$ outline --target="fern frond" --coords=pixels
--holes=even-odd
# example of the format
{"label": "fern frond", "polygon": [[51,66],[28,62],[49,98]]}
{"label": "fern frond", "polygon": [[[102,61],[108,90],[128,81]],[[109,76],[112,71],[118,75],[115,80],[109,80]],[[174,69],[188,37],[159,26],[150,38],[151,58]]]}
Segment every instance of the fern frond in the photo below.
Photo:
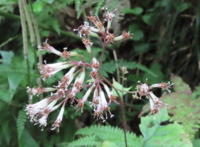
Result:
{"label": "fern frond", "polygon": [[[76,134],[80,134],[85,136],[88,135],[94,135],[99,137],[102,141],[106,140],[111,141],[115,143],[120,146],[125,146],[124,141],[124,134],[122,129],[116,127],[95,125],[96,126],[92,126],[89,128],[87,127],[80,130],[76,132]],[[135,144],[137,146],[141,146],[143,141],[144,140],[140,137],[137,137],[135,134],[127,132],[127,140],[128,146],[132,146],[130,145]]]}
{"label": "fern frond", "polygon": [[105,0],[99,0],[98,3],[97,3],[95,8],[93,9],[95,10],[94,15],[97,16],[98,16],[99,10],[102,8],[104,3],[105,3]]}
{"label": "fern frond", "polygon": [[200,99],[192,99],[192,93],[190,88],[181,78],[174,75],[171,76],[171,80],[174,84],[174,89],[176,92],[177,93],[172,93],[161,97],[162,100],[169,105],[168,110],[169,113],[173,115],[170,120],[171,121],[175,121],[183,125],[183,128],[186,133],[190,135],[190,139],[192,139],[200,127]]}
{"label": "fern frond", "polygon": [[82,0],[74,0],[75,2],[75,8],[77,12],[77,18],[78,20],[81,14],[80,7],[81,9]]}
{"label": "fern frond", "polygon": [[23,110],[25,109],[23,109],[19,111],[19,113],[17,121],[17,126],[18,140],[19,140],[21,136],[24,129],[24,126],[27,119],[26,118],[27,116],[25,111]]}
{"label": "fern frond", "polygon": [[92,135],[90,136],[86,136],[70,143],[66,146],[69,147],[78,147],[83,146],[83,145],[88,147],[89,146],[100,146],[101,144],[101,140],[96,137],[97,136]]}

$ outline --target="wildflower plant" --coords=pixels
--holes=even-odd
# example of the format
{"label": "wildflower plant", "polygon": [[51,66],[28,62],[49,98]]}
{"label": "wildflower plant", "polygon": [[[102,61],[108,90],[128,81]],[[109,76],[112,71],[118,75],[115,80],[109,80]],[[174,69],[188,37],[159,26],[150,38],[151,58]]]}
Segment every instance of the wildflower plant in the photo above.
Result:
{"label": "wildflower plant", "polygon": [[[43,44],[43,46],[38,46],[39,51],[43,51],[44,50],[57,55],[63,58],[64,62],[54,63],[49,64],[45,60],[43,65],[38,64],[38,67],[43,80],[45,81],[53,76],[58,72],[64,69],[69,69],[67,73],[61,79],[56,86],[43,88],[42,87],[34,88],[26,87],[31,99],[34,95],[39,96],[40,93],[51,92],[51,96],[40,101],[34,104],[28,104],[26,108],[27,113],[30,121],[41,126],[43,131],[43,127],[46,127],[47,123],[47,119],[50,113],[59,108],[60,108],[60,112],[56,120],[52,125],[52,130],[56,130],[59,131],[65,109],[66,103],[70,103],[70,105],[75,107],[77,112],[79,110],[83,113],[85,103],[88,101],[94,112],[94,118],[105,120],[114,116],[110,110],[110,104],[113,102],[119,104],[116,98],[116,95],[112,92],[111,87],[118,91],[124,91],[114,87],[109,81],[102,76],[100,72],[100,68],[102,64],[103,55],[107,45],[116,41],[123,41],[129,39],[133,35],[129,32],[124,31],[121,35],[117,36],[110,32],[111,25],[113,20],[115,16],[115,11],[111,12],[108,11],[107,8],[102,8],[105,12],[105,19],[102,21],[91,13],[87,17],[91,22],[91,23],[84,21],[82,25],[73,30],[78,32],[78,36],[82,38],[82,41],[85,47],[91,56],[91,62],[87,63],[79,53],[75,52],[68,52],[66,47],[62,52],[59,51],[52,46],[48,44],[47,39]],[[150,86],[141,83],[142,84],[137,86],[137,91],[128,93],[134,93],[133,98],[141,98],[141,96],[146,96],[150,100],[151,108],[151,113],[155,114],[160,111],[160,107],[162,103],[150,90],[154,87],[156,87],[168,90],[173,84],[167,83],[154,84]],[[93,43],[89,39],[90,37],[94,37],[99,39],[101,43],[102,47],[102,53],[100,59],[95,58],[92,53],[92,47]],[[80,99],[76,98],[77,93],[81,91],[84,88],[88,88],[84,96]],[[91,78],[89,84],[83,85],[85,79],[86,73],[85,75],[86,70],[90,71],[89,77]],[[77,57],[81,60],[77,61],[73,60],[72,57]],[[93,98],[90,102],[88,99],[93,92]],[[107,22],[107,26],[104,25],[106,21]],[[138,93],[140,97],[137,96]]]}

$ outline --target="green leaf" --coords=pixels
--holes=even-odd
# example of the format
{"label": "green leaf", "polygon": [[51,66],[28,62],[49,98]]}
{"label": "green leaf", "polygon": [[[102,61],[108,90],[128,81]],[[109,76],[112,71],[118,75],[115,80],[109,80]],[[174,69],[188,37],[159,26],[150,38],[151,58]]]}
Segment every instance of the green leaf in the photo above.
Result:
{"label": "green leaf", "polygon": [[92,135],[90,136],[86,136],[83,138],[81,138],[68,144],[67,146],[65,144],[67,143],[62,143],[61,146],[71,147],[80,147],[84,145],[85,146],[100,146],[101,144],[101,140],[97,139],[96,136]]}
{"label": "green leaf", "polygon": [[52,26],[58,34],[59,36],[60,34],[60,27],[58,22],[55,18],[52,22]]}
{"label": "green leaf", "polygon": [[37,1],[33,3],[33,10],[34,12],[38,12],[38,13],[42,11],[43,9],[43,2],[41,1]]}
{"label": "green leaf", "polygon": [[19,113],[17,121],[17,127],[18,139],[19,141],[24,130],[24,126],[27,119],[26,117],[27,117],[26,113],[24,109],[23,109],[19,111]]}
{"label": "green leaf", "polygon": [[19,141],[19,147],[39,147],[37,143],[36,142],[25,128],[24,130],[21,137]]}
{"label": "green leaf", "polygon": [[103,147],[116,147],[117,145],[113,142],[107,141],[103,141],[102,146]]}
{"label": "green leaf", "polygon": [[140,54],[142,54],[148,51],[149,49],[149,44],[147,43],[142,43],[144,42],[136,44],[135,44],[134,48],[135,46],[135,51]]}
{"label": "green leaf", "polygon": [[[125,147],[124,136],[123,130],[119,128],[115,127],[107,126],[98,126],[94,125],[96,126],[86,127],[81,129],[76,132],[76,136],[78,134],[85,136],[82,138],[81,137],[82,141],[86,136],[92,137],[90,139],[91,142],[97,141],[100,142],[107,141],[111,146],[111,142],[117,145],[117,147]],[[135,134],[128,132],[126,134],[128,146],[130,146],[130,147],[134,144],[137,147],[141,147],[143,143],[143,140],[140,135],[138,138]],[[86,146],[89,144],[85,144],[83,140],[82,143],[80,146]],[[76,142],[78,141],[73,141]],[[71,146],[71,143],[70,144]]]}
{"label": "green leaf", "polygon": [[137,63],[136,66],[138,68],[141,70],[146,72],[151,75],[155,77],[157,77],[157,76],[154,72],[156,71],[152,72],[151,68],[150,70],[146,67],[143,65]]}
{"label": "green leaf", "polygon": [[168,112],[172,115],[170,119],[170,121],[175,121],[181,124],[182,124],[184,131],[189,135],[190,139],[193,139],[194,136],[197,131],[199,130],[200,126],[200,99],[193,99],[191,98],[192,94],[191,90],[188,84],[185,83],[181,78],[174,75],[171,76],[171,80],[174,84],[174,86],[173,87],[176,92],[166,95],[162,96],[161,99],[163,102],[168,104],[169,105]]}
{"label": "green leaf", "polygon": [[9,85],[10,89],[9,89],[11,96],[10,97],[10,101],[9,99],[10,103],[18,86],[21,81],[25,75],[26,74],[18,73],[12,72],[14,73],[9,73],[8,76]]}
{"label": "green leaf", "polygon": [[9,121],[7,121],[9,120],[5,121],[1,124],[2,130],[4,134],[3,136],[4,136],[8,145],[10,144],[10,140],[11,136],[10,137],[11,133],[10,130],[11,132],[9,125]]}
{"label": "green leaf", "polygon": [[142,39],[144,35],[143,31],[138,24],[134,23],[130,25],[128,29],[128,30],[135,35],[132,36],[132,40],[138,41],[138,40]]}
{"label": "green leaf", "polygon": [[10,64],[10,62],[12,59],[12,58],[14,55],[13,51],[0,51],[0,54],[4,60],[2,60],[3,64]]}
{"label": "green leaf", "polygon": [[135,7],[137,8],[132,9],[132,11],[135,15],[139,15],[143,12],[143,8],[139,7]]}
{"label": "green leaf", "polygon": [[122,12],[126,14],[132,14],[139,15],[143,12],[143,8],[139,7],[133,8],[135,9],[130,9],[130,7],[125,7]]}
{"label": "green leaf", "polygon": [[192,143],[193,145],[193,147],[199,147],[200,143],[200,139],[193,139]]}
{"label": "green leaf", "polygon": [[152,13],[148,14],[145,14],[143,17],[143,21],[147,24],[151,26],[156,24],[157,20],[157,15],[156,15]]}
{"label": "green leaf", "polygon": [[[161,126],[160,124],[165,121],[166,121],[170,118],[167,112],[167,108],[165,106],[160,112],[160,114],[156,114],[156,116],[152,116],[144,117],[141,118],[141,123],[139,126],[142,133],[145,141],[143,147],[148,147],[155,146],[164,147],[168,146],[170,147],[175,146],[188,147],[192,147],[192,145],[187,134],[184,132],[182,126],[176,123],[172,124],[164,125]],[[155,117],[156,119],[153,118]]]}
{"label": "green leaf", "polygon": [[[113,85],[116,89],[125,90],[123,91],[128,91],[133,87],[125,88],[121,85],[121,84],[116,81],[115,80],[114,78],[113,81]],[[124,95],[128,92],[122,92],[118,90],[118,92],[120,96],[121,98],[123,94]],[[115,88],[112,88],[112,92],[113,92],[115,96],[118,96],[115,90],[113,89]]]}
{"label": "green leaf", "polygon": [[178,2],[174,4],[175,7],[178,11],[180,13],[184,11],[189,8],[189,5],[186,3],[182,2]]}

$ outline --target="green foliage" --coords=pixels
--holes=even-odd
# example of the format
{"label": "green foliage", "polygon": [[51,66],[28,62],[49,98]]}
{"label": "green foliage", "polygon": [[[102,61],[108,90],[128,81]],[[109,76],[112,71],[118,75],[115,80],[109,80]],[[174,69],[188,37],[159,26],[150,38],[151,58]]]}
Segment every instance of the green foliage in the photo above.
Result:
{"label": "green foliage", "polygon": [[94,15],[97,16],[98,16],[100,10],[103,6],[103,5],[105,2],[105,0],[98,0],[98,2],[95,7],[94,10],[95,10]]}
{"label": "green foliage", "polygon": [[161,99],[162,100],[169,105],[168,110],[169,113],[173,115],[172,116],[170,119],[170,121],[175,121],[183,125],[183,128],[186,133],[190,135],[188,136],[192,139],[200,127],[199,124],[200,126],[200,100],[199,98],[195,99],[193,99],[191,98],[192,94],[192,92],[190,88],[181,78],[174,75],[172,75],[171,78],[171,80],[174,84],[174,88],[175,92],[172,93],[167,95],[162,96]]}
{"label": "green foliage", "polygon": [[160,147],[173,146],[192,147],[192,145],[187,134],[184,131],[181,125],[177,124],[176,122],[172,124],[164,125],[160,125],[161,123],[166,121],[170,118],[167,112],[167,108],[165,107],[161,110],[160,114],[155,115],[157,116],[142,117],[141,120],[140,129],[144,137],[144,143],[143,147],[158,146]]}
{"label": "green foliage", "polygon": [[37,143],[36,142],[29,133],[26,129],[24,129],[21,137],[19,141],[19,147],[39,147]]}
{"label": "green foliage", "polygon": [[[86,136],[83,138],[81,138],[76,141],[72,142],[68,144],[67,147],[75,147],[84,146],[82,145],[87,146],[100,146],[101,144],[101,140],[96,137],[97,136],[92,135],[90,136]],[[63,144],[60,145],[62,146],[66,146],[65,144],[67,143],[63,143]]]}
{"label": "green foliage", "polygon": [[[78,140],[68,144],[68,146],[78,146],[82,145],[86,146],[101,145],[102,141],[105,147],[105,143],[104,141],[109,144],[115,144],[120,147],[125,146],[124,139],[123,130],[116,127],[116,128],[109,126],[95,126],[88,127],[81,129],[76,132],[76,135],[82,135],[85,137],[78,139]],[[141,137],[137,137],[135,134],[127,132],[126,134],[127,136],[127,140],[128,146],[130,146],[134,144],[136,146],[142,146],[143,141]]]}
{"label": "green foliage", "polygon": [[19,113],[17,121],[17,129],[18,135],[18,139],[19,141],[24,130],[24,127],[26,126],[24,126],[27,119],[26,117],[27,117],[26,113],[23,108],[20,112],[19,110]]}
{"label": "green foliage", "polygon": [[[81,48],[75,51],[80,53],[89,64],[91,62],[90,56],[85,49],[80,49],[83,47],[80,41],[66,35],[63,31],[71,31],[79,26],[84,18],[81,14],[88,15],[91,10],[95,16],[101,16],[97,13],[104,13],[100,8],[105,7],[112,11],[117,7],[116,16],[112,24],[114,30],[109,30],[117,35],[125,30],[134,33],[133,38],[128,41],[112,44],[111,49],[116,49],[118,59],[125,59],[113,62],[112,50],[106,49],[103,59],[103,63],[100,71],[102,75],[112,82],[112,77],[116,77],[116,70],[125,65],[129,69],[128,80],[124,82],[125,87],[129,87],[137,84],[138,79],[144,82],[148,77],[148,84],[158,83],[170,78],[168,73],[174,73],[185,79],[191,86],[191,88],[183,82],[181,78],[175,78],[175,92],[160,99],[169,104],[168,111],[171,117],[168,121],[180,123],[178,124],[174,123],[175,129],[181,132],[180,124],[185,132],[193,142],[193,147],[199,147],[199,126],[200,122],[199,109],[200,86],[196,87],[199,83],[199,69],[198,64],[200,60],[199,38],[200,18],[200,1],[184,1],[164,0],[158,1],[148,0],[144,1],[116,0],[38,0],[32,2],[34,11],[39,27],[42,42],[48,37],[50,43],[62,52],[62,46],[67,46],[70,51],[74,48]],[[23,108],[28,102],[28,96],[26,92],[27,80],[27,70],[26,63],[23,56],[21,26],[19,17],[17,0],[0,0],[0,25],[1,29],[0,34],[0,101],[0,146],[10,147],[14,146],[27,147],[35,147],[42,146],[57,147],[60,142],[74,141],[74,133],[76,129],[96,123],[91,117],[92,111],[88,103],[84,108],[84,113],[75,113],[74,107],[67,107],[64,115],[60,133],[50,132],[50,128],[59,112],[53,113],[47,118],[50,122],[47,126],[47,130],[41,132],[40,129],[27,122],[25,127],[25,113],[23,116]],[[139,132],[138,124],[139,120],[135,117],[140,110],[145,101],[132,100],[127,93],[124,97],[127,124],[135,132]],[[97,146],[124,146],[124,141],[119,145],[111,139],[102,138],[96,135],[84,135],[77,146],[90,145]],[[31,87],[37,87],[37,79],[39,76],[34,65],[35,59],[33,52],[37,47],[29,45],[29,54],[31,78]],[[111,108],[116,118],[108,120],[109,124],[119,126],[123,123],[118,105],[113,104]],[[54,77],[49,79],[47,84],[42,86],[56,85],[66,71],[57,73]],[[52,56],[43,51],[44,58],[49,64],[58,61],[56,57]],[[102,49],[92,45],[93,54],[99,61]],[[82,91],[76,98],[81,98],[85,91]],[[99,43],[98,39],[90,41],[95,43]],[[35,96],[33,100],[35,102],[39,100]],[[142,121],[143,126],[149,123]],[[153,139],[157,136],[152,136],[148,141]],[[45,92],[44,97],[50,97]],[[150,108],[148,103],[145,110]],[[8,14],[3,17],[2,12]],[[146,121],[153,122],[153,118]],[[168,122],[163,122],[162,126]],[[123,137],[123,132],[119,135]],[[192,93],[191,89],[195,89]],[[164,127],[167,129],[172,127]],[[81,141],[83,139],[88,142]],[[18,136],[21,136],[19,141]],[[137,72],[140,70],[144,72]],[[159,140],[166,140],[162,138]]]}
{"label": "green foliage", "polygon": [[139,15],[143,12],[143,8],[141,7],[137,7],[133,9],[130,9],[130,7],[125,7],[127,8],[124,8],[122,12],[126,14],[131,14],[131,13],[135,15]]}
{"label": "green foliage", "polygon": [[195,139],[192,141],[193,147],[198,147],[200,143],[200,139]]}
{"label": "green foliage", "polygon": [[[165,147],[166,146],[177,146],[179,145],[185,147],[192,147],[192,145],[189,139],[189,137],[184,131],[182,126],[176,123],[163,125],[160,124],[165,122],[170,118],[167,112],[167,108],[165,107],[161,110],[160,114],[153,116],[142,117],[141,119],[141,123],[139,126],[141,131],[144,138],[144,141],[141,136],[137,137],[135,134],[127,132],[128,133],[126,133],[128,146],[138,146],[138,147],[142,146],[146,147],[153,146]],[[87,127],[79,130],[74,134],[83,136],[83,137],[79,139],[68,144],[66,145],[69,146],[100,146],[102,142],[102,146],[121,146],[119,147],[125,146],[124,141],[124,137],[123,132],[121,129],[112,127],[110,126],[98,126],[94,125],[96,126]]]}
{"label": "green foliage", "polygon": [[[134,34],[132,38],[133,40],[137,41],[142,39],[144,35],[143,31],[139,25],[140,24],[134,23],[130,25],[128,29],[130,32],[134,32]],[[144,51],[143,52],[144,54]]]}
{"label": "green foliage", "polygon": [[154,74],[154,72],[150,70],[146,67],[142,65],[135,62],[131,62],[122,60],[117,60],[119,61],[115,62],[112,60],[109,62],[105,62],[107,63],[102,64],[101,69],[102,70],[100,70],[103,76],[108,77],[108,74],[106,73],[110,73],[113,74],[116,70],[116,69],[124,66],[128,68],[129,69],[133,69],[138,68],[143,71],[144,71],[149,74],[155,77],[158,75]]}
{"label": "green foliage", "polygon": [[[112,84],[115,88],[120,90],[128,91],[132,88],[131,87],[127,88],[124,88],[121,84],[116,81],[114,80],[116,79],[113,79],[113,83]],[[118,92],[120,96],[121,98],[123,94],[124,96],[127,92],[118,91]],[[119,96],[118,95],[114,89],[114,88],[112,88],[112,92],[113,92],[115,96]]]}

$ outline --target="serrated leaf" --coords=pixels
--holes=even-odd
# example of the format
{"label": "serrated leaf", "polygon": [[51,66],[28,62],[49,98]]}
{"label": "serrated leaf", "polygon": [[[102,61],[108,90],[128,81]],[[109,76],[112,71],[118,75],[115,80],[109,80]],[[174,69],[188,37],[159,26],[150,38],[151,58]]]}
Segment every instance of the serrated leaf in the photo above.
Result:
{"label": "serrated leaf", "polygon": [[172,124],[164,125],[161,126],[160,124],[165,121],[167,121],[170,117],[168,116],[167,109],[165,106],[160,112],[160,114],[156,114],[156,119],[154,119],[154,116],[142,117],[141,119],[141,123],[139,126],[142,133],[144,137],[145,142],[143,146],[144,147],[157,146],[161,147],[172,146],[191,147],[192,147],[192,145],[187,134],[184,132],[182,126],[176,123]]}
{"label": "serrated leaf", "polygon": [[172,116],[170,119],[170,121],[175,121],[183,125],[183,128],[186,133],[190,135],[188,136],[192,139],[200,127],[200,109],[199,105],[200,103],[200,99],[192,99],[191,96],[192,95],[191,91],[189,87],[181,78],[174,75],[172,75],[171,80],[174,84],[174,88],[176,92],[161,97],[161,100],[169,105],[168,110],[169,113],[173,115]]}
{"label": "serrated leaf", "polygon": [[[76,132],[76,134],[80,134],[84,136],[92,136],[93,134],[93,138],[95,135],[97,140],[98,139],[100,141],[107,141],[115,143],[116,145],[120,147],[124,147],[125,145],[124,138],[124,134],[122,129],[116,127],[106,126],[93,126],[89,127],[88,129],[88,127],[81,129]],[[137,137],[135,134],[127,132],[127,134],[126,132],[128,146],[132,146],[134,143],[134,145],[139,147],[142,146],[143,142],[143,139],[141,137]],[[81,145],[85,145],[84,142],[82,142],[83,144]],[[93,139],[96,141],[94,137]]]}
{"label": "serrated leaf", "polygon": [[91,136],[87,136],[83,138],[81,138],[68,144],[68,147],[79,147],[84,145],[85,146],[100,146],[101,145],[101,141],[100,140],[95,137],[97,136],[92,135]]}
{"label": "serrated leaf", "polygon": [[[117,89],[119,89],[118,91],[119,95],[120,95],[121,98],[123,94],[124,95],[128,92],[125,92],[119,91],[120,90],[127,91],[128,91],[133,87],[125,88],[121,85],[121,84],[116,81],[115,80],[114,78],[113,81],[112,85]],[[114,89],[113,87],[112,90],[112,91],[115,96],[119,96],[118,95]]]}
{"label": "serrated leaf", "polygon": [[19,113],[17,121],[17,126],[18,140],[20,139],[22,134],[24,130],[24,126],[27,119],[25,118],[27,117],[26,113],[24,109],[23,108],[20,112],[19,110]]}
{"label": "serrated leaf", "polygon": [[102,146],[103,147],[116,147],[117,145],[113,142],[107,141],[103,141]]}
{"label": "serrated leaf", "polygon": [[180,77],[173,75],[171,75],[171,81],[173,81],[174,85],[173,87],[176,92],[182,92],[180,93],[184,92],[182,93],[189,95],[187,96],[191,96],[192,92],[188,84],[185,83]]}

